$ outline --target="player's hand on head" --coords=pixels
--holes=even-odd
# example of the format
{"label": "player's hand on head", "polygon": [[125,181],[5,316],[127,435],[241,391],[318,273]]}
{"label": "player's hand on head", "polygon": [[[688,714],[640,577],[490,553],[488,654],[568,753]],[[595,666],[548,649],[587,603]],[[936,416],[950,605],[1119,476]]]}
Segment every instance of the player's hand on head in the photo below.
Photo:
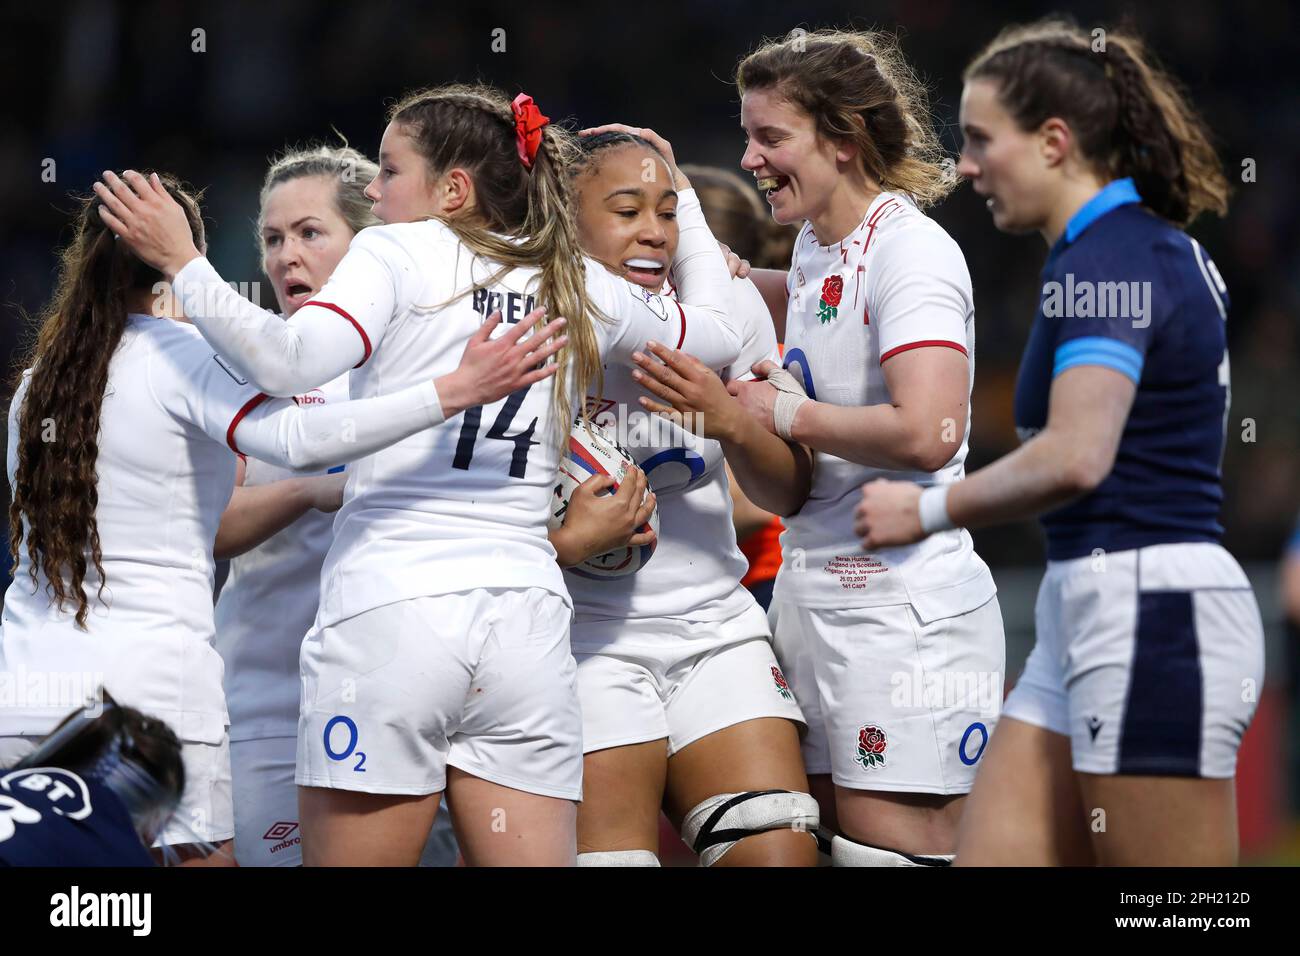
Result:
{"label": "player's hand on head", "polygon": [[725,440],[734,436],[739,409],[719,376],[693,356],[650,341],[645,352],[633,353],[633,360],[638,367],[632,373],[635,380],[658,400],[643,397],[639,398],[641,406],[652,413],[663,415],[687,430],[704,437]]}
{"label": "player's hand on head", "polygon": [[620,547],[637,547],[653,543],[657,539],[653,531],[637,532],[646,524],[654,510],[656,499],[653,493],[647,493],[647,480],[640,468],[631,468],[615,494],[608,493],[614,484],[613,478],[603,475],[592,476],[574,489],[565,512],[563,526],[550,534],[562,565],[572,566]]}
{"label": "player's hand on head", "polygon": [[500,401],[512,393],[554,375],[560,366],[549,360],[568,343],[568,336],[561,334],[567,320],[561,317],[544,324],[545,308],[537,308],[497,337],[492,335],[502,323],[501,312],[493,312],[468,342],[456,371],[435,380],[445,417],[450,417],[468,408]]}
{"label": "player's hand on head", "polygon": [[744,278],[748,276],[752,267],[750,262],[736,254],[726,243],[719,242],[719,247],[722,252],[732,278]]}
{"label": "player's hand on head", "polygon": [[681,171],[676,162],[671,144],[651,128],[637,127],[619,123],[611,123],[580,130],[578,136],[588,136],[608,132],[621,132],[637,136],[647,141],[665,157],[674,180],[674,187],[678,192],[691,188],[689,180]]}
{"label": "player's hand on head", "polygon": [[925,536],[920,519],[919,503],[922,487],[911,482],[877,479],[862,486],[862,499],[854,510],[854,534],[860,539],[865,550],[873,551],[883,547],[905,545],[922,540]]}
{"label": "player's hand on head", "polygon": [[93,183],[93,190],[100,201],[99,214],[104,223],[140,260],[162,272],[169,280],[191,260],[201,255],[194,242],[193,233],[184,209],[167,191],[156,173],[147,178],[132,170],[125,170],[121,177],[110,171],[103,172],[103,182]]}

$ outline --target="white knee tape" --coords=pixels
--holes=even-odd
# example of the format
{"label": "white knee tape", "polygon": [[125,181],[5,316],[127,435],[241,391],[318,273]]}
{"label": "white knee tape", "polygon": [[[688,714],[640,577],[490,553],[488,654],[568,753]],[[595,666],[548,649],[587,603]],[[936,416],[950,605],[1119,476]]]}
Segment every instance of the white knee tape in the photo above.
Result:
{"label": "white knee tape", "polygon": [[869,846],[835,835],[832,840],[832,867],[942,867],[951,864],[954,855],[914,856],[886,849]]}
{"label": "white knee tape", "polygon": [[582,867],[660,867],[660,862],[655,854],[647,850],[627,850],[623,851],[602,851],[582,853],[577,855],[577,866]]}
{"label": "white knee tape", "polygon": [[810,794],[780,790],[718,794],[704,801],[688,813],[683,821],[682,838],[699,855],[702,866],[711,866],[739,840],[755,834],[776,829],[788,829],[807,832],[813,836],[819,825],[819,807]]}

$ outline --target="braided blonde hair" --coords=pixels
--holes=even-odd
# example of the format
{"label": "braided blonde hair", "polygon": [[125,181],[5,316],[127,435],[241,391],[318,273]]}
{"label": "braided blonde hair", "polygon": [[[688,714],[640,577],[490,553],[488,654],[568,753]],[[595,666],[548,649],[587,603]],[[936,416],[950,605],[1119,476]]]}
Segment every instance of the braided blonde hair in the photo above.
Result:
{"label": "braided blonde hair", "polygon": [[514,114],[510,100],[501,91],[486,85],[454,84],[410,93],[390,109],[388,120],[401,126],[436,177],[455,167],[465,169],[474,183],[477,218],[443,220],[467,249],[503,267],[479,286],[497,282],[514,267],[533,267],[540,270],[539,303],[548,309],[548,318],[565,317],[569,342],[559,353],[552,401],[558,433],[553,440],[565,442],[574,414],[572,394],[576,388],[600,393],[603,377],[595,322],[606,320],[587,295],[584,261],[572,212],[570,169],[579,151],[571,135],[555,125],[546,125],[532,170],[524,168],[517,151]]}

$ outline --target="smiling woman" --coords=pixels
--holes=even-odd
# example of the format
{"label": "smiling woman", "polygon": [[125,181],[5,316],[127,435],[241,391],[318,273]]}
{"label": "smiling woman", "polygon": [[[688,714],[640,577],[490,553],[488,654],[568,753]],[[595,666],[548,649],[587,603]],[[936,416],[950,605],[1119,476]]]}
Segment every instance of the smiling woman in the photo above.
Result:
{"label": "smiling woman", "polygon": [[800,475],[790,458],[752,456],[759,442],[723,444],[732,467],[757,504],[788,517],[772,606],[776,651],[810,726],[802,748],[823,821],[836,832],[832,855],[836,865],[944,865],[954,852],[957,819],[983,749],[969,742],[984,739],[998,716],[969,694],[898,706],[891,675],[925,672],[1001,686],[1004,655],[1002,624],[992,577],[964,531],[946,530],[921,547],[864,549],[852,533],[852,514],[863,483],[882,476],[904,476],[930,486],[950,484],[964,475],[973,380],[974,312],[970,277],[961,251],[944,230],[920,211],[953,189],[952,165],[943,161],[921,87],[890,37],[881,34],[823,31],[765,43],[739,63],[736,74],[747,146],[740,165],[757,178],[777,223],[801,223],[789,274],[758,269],[751,273],[768,303],[786,313],[784,371],[760,383],[732,382],[729,390],[770,435],[805,445],[816,454],[811,492],[795,493]]}
{"label": "smiling woman", "polygon": [[[655,559],[632,576],[594,581],[574,572],[565,576],[576,610],[571,634],[583,720],[584,792],[576,823],[580,866],[656,866],[661,807],[707,866],[814,865],[816,805],[808,793],[797,741],[804,719],[777,666],[764,613],[740,581],[746,567],[735,541],[722,445],[637,409],[643,373],[611,364],[599,392],[586,397],[593,419],[610,425],[628,423],[626,443],[657,495],[661,540]],[[581,137],[583,153],[574,177],[578,233],[583,251],[649,294],[677,298],[669,271],[679,247],[678,204],[696,201],[685,177],[677,174],[671,146],[651,130],[614,126]],[[730,312],[744,339],[741,354],[723,370],[730,380],[753,379],[752,365],[778,358],[772,317],[749,279],[732,279]],[[591,524],[607,499],[573,497],[561,533],[578,521]]]}
{"label": "smiling woman", "polygon": [[678,195],[668,163],[658,149],[642,137],[616,130],[583,137],[582,144],[586,158],[578,177],[580,213],[578,217],[579,239],[585,252],[634,283],[657,293],[663,288],[672,251],[676,249],[678,234],[676,215]]}
{"label": "smiling woman", "polygon": [[742,61],[736,76],[742,99],[742,123],[747,135],[763,147],[763,163],[741,162],[757,178],[778,223],[817,222],[835,199],[845,199],[854,187],[905,193],[923,208],[944,198],[956,184],[929,119],[926,92],[891,39],[883,34],[823,31],[762,45]]}

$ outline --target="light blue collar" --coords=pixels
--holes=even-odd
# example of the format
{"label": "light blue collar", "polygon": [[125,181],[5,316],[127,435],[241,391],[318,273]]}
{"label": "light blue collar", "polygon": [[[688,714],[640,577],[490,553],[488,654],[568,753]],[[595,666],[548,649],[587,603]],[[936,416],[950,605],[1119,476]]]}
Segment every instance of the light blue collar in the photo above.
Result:
{"label": "light blue collar", "polygon": [[1094,222],[1110,211],[1122,205],[1141,202],[1141,198],[1131,177],[1127,177],[1109,182],[1074,214],[1067,224],[1065,235],[1066,242],[1071,243]]}

